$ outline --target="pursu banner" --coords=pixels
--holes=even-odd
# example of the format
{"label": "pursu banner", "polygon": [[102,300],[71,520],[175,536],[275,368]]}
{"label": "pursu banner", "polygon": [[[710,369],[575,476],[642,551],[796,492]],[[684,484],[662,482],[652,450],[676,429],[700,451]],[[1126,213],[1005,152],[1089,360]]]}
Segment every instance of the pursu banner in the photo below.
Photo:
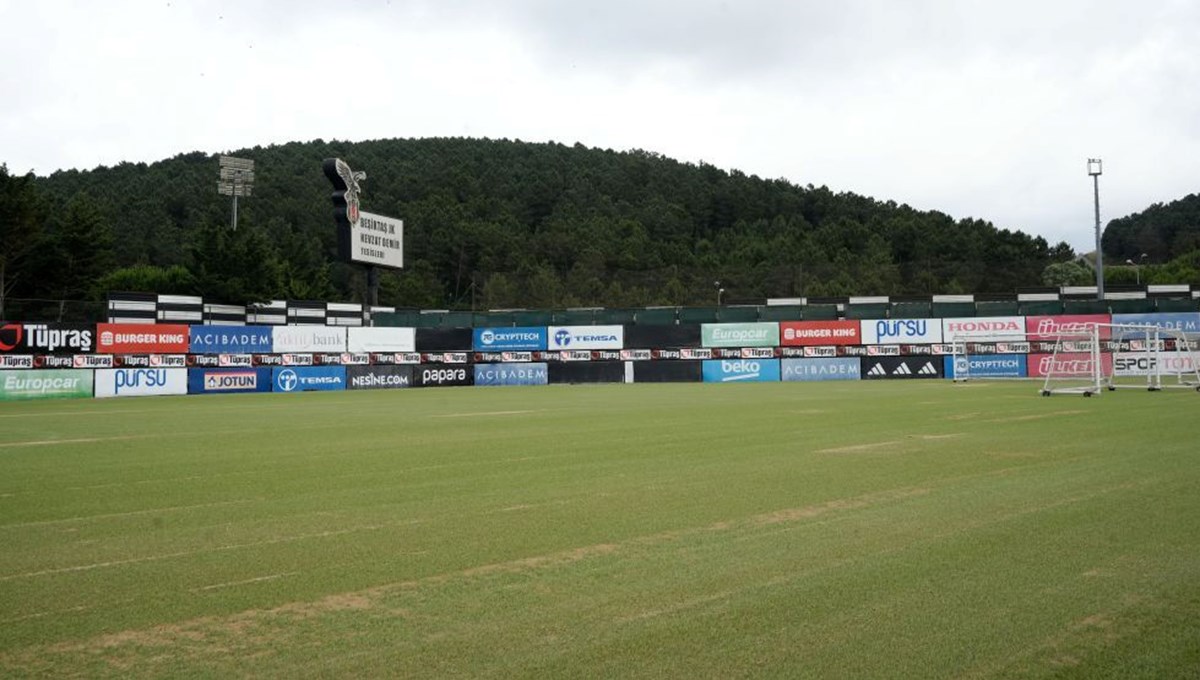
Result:
{"label": "pursu banner", "polygon": [[185,395],[188,391],[188,381],[187,368],[120,368],[118,369],[103,369],[95,371],[95,394],[96,398],[119,397],[179,395]]}
{"label": "pursu banner", "polygon": [[71,398],[89,398],[93,396],[93,371],[81,369],[32,369],[28,370],[0,370],[0,401]]}
{"label": "pursu banner", "polygon": [[701,339],[703,347],[774,347],[779,345],[779,324],[775,322],[761,322],[757,323],[729,323],[701,324]]}
{"label": "pursu banner", "polygon": [[883,319],[879,320],[861,320],[862,344],[933,344],[942,342],[942,325],[940,319]]}

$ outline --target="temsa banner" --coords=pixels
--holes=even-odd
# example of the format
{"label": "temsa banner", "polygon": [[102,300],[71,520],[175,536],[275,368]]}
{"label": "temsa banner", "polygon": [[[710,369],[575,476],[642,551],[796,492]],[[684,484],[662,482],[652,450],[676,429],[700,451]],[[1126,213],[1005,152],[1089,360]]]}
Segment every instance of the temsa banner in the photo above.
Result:
{"label": "temsa banner", "polygon": [[97,352],[102,353],[127,354],[160,354],[187,353],[189,348],[189,329],[187,325],[177,324],[127,324],[99,323],[97,327]]}
{"label": "temsa banner", "polygon": [[[1026,318],[1026,332],[1028,341],[1055,341],[1060,333],[1090,333],[1093,325],[1098,324],[1111,324],[1112,315],[1104,314],[1080,315],[1032,316]],[[1111,334],[1111,329],[1105,326],[1100,328],[1100,339],[1108,339]]]}
{"label": "temsa banner", "polygon": [[[1027,362],[1029,377],[1045,377],[1052,372],[1055,377],[1071,377],[1090,378],[1093,370],[1091,357],[1089,353],[1061,353],[1056,356],[1049,354],[1029,354]],[[1102,373],[1106,375],[1110,374],[1112,367],[1112,354],[1101,354]]]}
{"label": "temsa banner", "polygon": [[861,345],[861,323],[855,319],[848,321],[834,321],[780,322],[780,337],[782,346],[820,346],[843,345]]}

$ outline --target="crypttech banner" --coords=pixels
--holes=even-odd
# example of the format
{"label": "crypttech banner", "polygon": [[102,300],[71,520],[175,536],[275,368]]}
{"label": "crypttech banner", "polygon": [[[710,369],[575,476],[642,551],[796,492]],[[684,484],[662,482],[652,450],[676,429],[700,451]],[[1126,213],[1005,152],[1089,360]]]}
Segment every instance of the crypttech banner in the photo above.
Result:
{"label": "crypttech banner", "polygon": [[781,346],[814,346],[857,345],[861,344],[861,325],[859,321],[849,320],[840,320],[836,321],[818,321],[780,322]]}
{"label": "crypttech banner", "polygon": [[95,394],[97,398],[146,396],[184,395],[188,393],[188,376],[186,368],[123,368],[119,369],[100,369],[95,372]]}
{"label": "crypttech banner", "polygon": [[340,353],[346,351],[346,327],[310,326],[274,326],[272,330],[272,352],[277,353]]}
{"label": "crypttech banner", "polygon": [[934,344],[943,342],[941,319],[882,319],[880,320],[861,320],[861,335],[863,344]]}
{"label": "crypttech banner", "polygon": [[347,331],[347,351],[351,353],[381,353],[412,352],[416,351],[415,329],[406,327],[349,327]]}
{"label": "crypttech banner", "polygon": [[701,343],[703,347],[774,347],[779,345],[779,324],[775,322],[762,322],[758,323],[731,323],[701,324]]}
{"label": "crypttech banner", "polygon": [[470,366],[443,364],[423,364],[413,368],[414,387],[438,387],[469,386],[473,384],[474,371]]}
{"label": "crypttech banner", "polygon": [[95,350],[95,327],[89,324],[44,324],[11,322],[13,323],[0,323],[0,354],[68,354],[91,353]]}
{"label": "crypttech banner", "polygon": [[269,353],[273,351],[273,327],[263,326],[236,326],[194,325],[189,327],[190,354],[228,354],[233,355],[246,354]]}
{"label": "crypttech banner", "polygon": [[502,327],[500,328],[477,328],[473,330],[472,347],[475,351],[543,351],[547,349],[547,329],[543,327]]}
{"label": "crypttech banner", "polygon": [[1003,355],[953,356],[943,356],[945,378],[954,379],[964,373],[972,378],[1024,378],[1028,376],[1028,365],[1027,356],[1023,354],[1001,354]]}
{"label": "crypttech banner", "polygon": [[1112,324],[1124,324],[1154,327],[1192,334],[1200,334],[1200,313],[1155,313],[1151,314],[1112,314]]}
{"label": "crypttech banner", "polygon": [[624,327],[619,325],[608,325],[604,326],[553,326],[548,329],[548,350],[619,350],[624,348]]}
{"label": "crypttech banner", "polygon": [[703,362],[702,371],[702,378],[704,382],[776,382],[780,380],[780,359],[732,359],[730,360],[707,360]]}
{"label": "crypttech banner", "polygon": [[406,388],[412,386],[413,380],[413,367],[409,365],[375,365],[371,366],[346,366],[347,389],[355,390],[362,389],[385,389]]}
{"label": "crypttech banner", "polygon": [[844,357],[840,358],[794,358],[781,360],[781,380],[786,381],[816,381],[857,380],[861,379],[861,359],[854,357]]}
{"label": "crypttech banner", "polygon": [[272,369],[272,391],[277,392],[337,391],[346,389],[346,367],[340,366],[315,366],[279,367]]}
{"label": "crypttech banner", "polygon": [[272,369],[268,367],[257,367],[253,368],[188,368],[188,394],[222,393],[270,392],[272,383]]}
{"label": "crypttech banner", "polygon": [[170,354],[187,353],[189,349],[189,327],[181,324],[124,324],[102,323],[97,325],[97,352],[111,354]]}
{"label": "crypttech banner", "polygon": [[943,357],[865,357],[861,359],[861,377],[866,380],[883,379],[931,379],[944,377]]}
{"label": "crypttech banner", "polygon": [[474,365],[474,385],[479,386],[525,386],[544,385],[548,384],[548,368],[546,363],[508,363],[478,364]]}
{"label": "crypttech banner", "polygon": [[1100,339],[1108,339],[1111,335],[1111,330],[1107,325],[1112,323],[1112,316],[1107,314],[1091,314],[1087,315],[1066,315],[1034,316],[1026,317],[1026,328],[1027,340],[1035,342],[1047,341],[1054,342],[1060,334],[1067,334],[1090,333],[1095,324],[1103,324],[1100,329]]}
{"label": "crypttech banner", "polygon": [[90,398],[93,394],[94,377],[92,370],[72,369],[34,369],[30,370],[0,370],[0,401],[8,401],[39,399]]}
{"label": "crypttech banner", "polygon": [[1015,341],[1023,340],[1026,332],[1025,316],[1007,316],[1005,317],[984,317],[950,318],[942,320],[943,341],[948,343],[961,342]]}

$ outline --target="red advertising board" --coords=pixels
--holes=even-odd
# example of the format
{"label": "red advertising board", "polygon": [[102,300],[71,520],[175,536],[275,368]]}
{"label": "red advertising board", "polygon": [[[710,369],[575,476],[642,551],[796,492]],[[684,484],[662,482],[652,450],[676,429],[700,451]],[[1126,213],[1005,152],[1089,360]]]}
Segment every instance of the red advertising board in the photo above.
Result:
{"label": "red advertising board", "polygon": [[857,345],[862,344],[860,322],[855,320],[852,321],[822,321],[780,322],[780,338],[783,346],[812,346]]}
{"label": "red advertising board", "polygon": [[[1044,377],[1053,370],[1054,375],[1060,377],[1074,377],[1089,378],[1092,372],[1092,359],[1090,353],[1061,353],[1056,356],[1049,354],[1030,354],[1027,361],[1029,377]],[[1112,360],[1112,354],[1101,354],[1102,374],[1107,375],[1111,374]]]}
{"label": "red advertising board", "polygon": [[187,353],[189,345],[189,331],[187,325],[177,324],[125,324],[101,323],[97,326],[97,353],[141,354],[160,353]]}
{"label": "red advertising board", "polygon": [[[1026,330],[1027,340],[1034,341],[1052,341],[1056,339],[1056,335],[1062,333],[1075,333],[1090,332],[1092,324],[1111,324],[1111,314],[1089,314],[1083,315],[1032,316],[1026,317]],[[1100,339],[1108,339],[1111,334],[1111,329],[1106,326],[1100,329]]]}

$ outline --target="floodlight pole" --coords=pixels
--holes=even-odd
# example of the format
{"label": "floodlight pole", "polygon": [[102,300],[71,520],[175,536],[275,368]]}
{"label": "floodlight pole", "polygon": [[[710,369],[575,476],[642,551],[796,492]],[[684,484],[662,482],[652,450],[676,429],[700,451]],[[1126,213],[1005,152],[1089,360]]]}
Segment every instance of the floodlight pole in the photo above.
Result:
{"label": "floodlight pole", "polygon": [[1101,232],[1099,198],[1098,179],[1102,172],[1102,163],[1100,158],[1088,159],[1088,174],[1093,178],[1094,184],[1095,235],[1096,255],[1095,265],[1097,286],[1097,300],[1103,302],[1104,296],[1103,258],[1101,246]]}
{"label": "floodlight pole", "polygon": [[254,164],[253,160],[225,156],[221,156],[219,160],[219,177],[217,185],[219,194],[232,196],[232,211],[231,220],[232,230],[236,231],[238,219],[238,198],[243,195],[249,197],[252,193],[254,178]]}

